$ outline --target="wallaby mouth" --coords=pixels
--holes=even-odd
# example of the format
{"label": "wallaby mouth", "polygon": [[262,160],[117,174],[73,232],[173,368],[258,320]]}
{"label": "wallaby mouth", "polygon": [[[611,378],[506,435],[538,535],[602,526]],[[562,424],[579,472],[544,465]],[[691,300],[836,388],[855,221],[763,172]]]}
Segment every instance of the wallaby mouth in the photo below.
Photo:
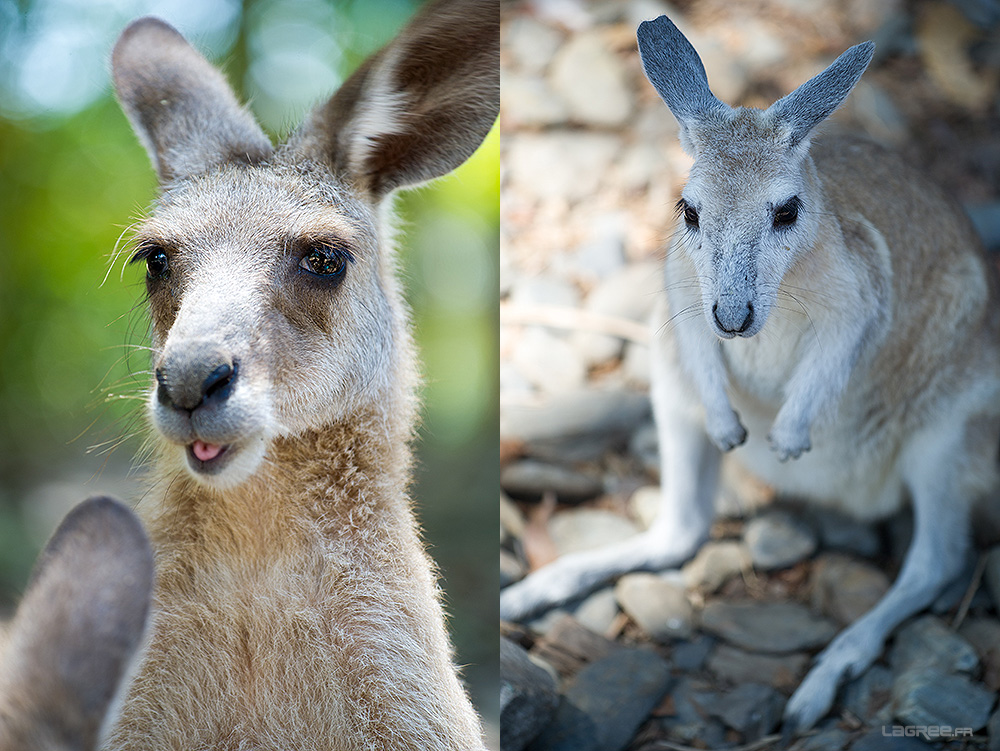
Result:
{"label": "wallaby mouth", "polygon": [[197,440],[187,446],[187,455],[189,464],[196,473],[209,475],[215,474],[223,469],[229,462],[231,455],[231,444],[222,445],[207,443],[201,440]]}

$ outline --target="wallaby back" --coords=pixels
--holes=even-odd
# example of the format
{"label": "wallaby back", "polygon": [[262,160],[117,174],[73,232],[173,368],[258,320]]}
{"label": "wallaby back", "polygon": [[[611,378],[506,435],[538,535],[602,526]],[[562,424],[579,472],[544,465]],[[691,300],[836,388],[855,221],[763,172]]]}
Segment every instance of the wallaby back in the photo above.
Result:
{"label": "wallaby back", "polygon": [[130,510],[110,498],[93,498],[77,506],[63,521],[38,558],[26,593],[8,632],[6,646],[0,654],[0,747],[6,751],[87,751],[96,748],[99,733],[134,654],[142,641],[153,585],[153,554],[139,521]]}

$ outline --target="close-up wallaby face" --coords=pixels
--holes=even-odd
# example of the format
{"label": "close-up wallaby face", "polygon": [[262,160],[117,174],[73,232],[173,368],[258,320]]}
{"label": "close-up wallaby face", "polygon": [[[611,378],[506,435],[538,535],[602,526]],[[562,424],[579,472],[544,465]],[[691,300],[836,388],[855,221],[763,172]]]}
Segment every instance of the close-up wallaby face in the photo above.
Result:
{"label": "close-up wallaby face", "polygon": [[[692,258],[701,292],[701,302],[710,330],[721,338],[752,337],[761,331],[777,301],[778,287],[787,272],[815,241],[822,215],[811,212],[811,192],[815,191],[815,175],[810,173],[807,160],[810,131],[843,102],[869,63],[874,49],[871,43],[856,45],[839,57],[829,68],[765,110],[728,107],[712,95],[702,63],[688,41],[671,25],[646,22],[639,27],[639,48],[647,76],[679,122],[681,143],[694,162],[677,208],[685,222],[679,249]],[[691,284],[690,280],[672,280],[676,284]]]}
{"label": "close-up wallaby face", "polygon": [[[154,424],[178,466],[183,465],[197,480],[222,489],[240,484],[255,472],[273,439],[331,423],[384,396],[396,379],[397,348],[407,340],[406,320],[392,281],[393,262],[377,227],[392,189],[442,175],[463,162],[480,142],[468,136],[470,122],[489,128],[478,103],[461,94],[481,76],[475,34],[453,46],[427,47],[411,60],[391,49],[365,71],[365,87],[346,86],[277,150],[235,98],[224,78],[171,27],[151,19],[129,27],[116,47],[113,66],[119,98],[156,166],[164,191],[151,216],[139,225],[133,261],[145,263],[153,332],[153,373],[149,401]],[[418,134],[411,132],[412,118],[420,118]]]}
{"label": "close-up wallaby face", "polygon": [[139,231],[134,259],[144,263],[152,318],[155,379],[149,402],[156,429],[173,445],[176,456],[198,479],[221,486],[236,485],[254,472],[273,437],[295,435],[311,425],[330,423],[370,401],[383,397],[390,381],[396,335],[395,317],[384,290],[374,208],[332,181],[278,163],[227,168],[171,189]]}
{"label": "close-up wallaby face", "polygon": [[[765,112],[740,107],[712,122],[712,137],[699,140],[695,161],[678,207],[685,223],[679,248],[690,256],[696,268],[701,286],[703,310],[711,329],[721,338],[751,337],[762,331],[774,304],[779,283],[804,250],[811,246],[817,230],[817,217],[808,214],[809,176],[805,173],[803,148],[790,146],[787,132],[769,122]],[[755,144],[753,149],[743,148],[749,142]]]}

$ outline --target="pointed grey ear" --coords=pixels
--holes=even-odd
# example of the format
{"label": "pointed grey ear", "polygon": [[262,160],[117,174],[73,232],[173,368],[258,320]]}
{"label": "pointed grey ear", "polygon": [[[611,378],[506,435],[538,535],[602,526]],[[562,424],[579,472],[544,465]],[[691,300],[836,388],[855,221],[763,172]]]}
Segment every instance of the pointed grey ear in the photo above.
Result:
{"label": "pointed grey ear", "polygon": [[427,4],[393,41],[363,64],[328,102],[315,111],[287,145],[291,154],[326,162],[334,172],[377,199],[396,188],[420,183],[451,171],[465,161],[483,141],[499,111],[499,0],[441,0]]}
{"label": "pointed grey ear", "polygon": [[241,107],[222,74],[188,44],[176,30],[159,19],[147,17],[133,22],[124,30],[116,44],[112,56],[113,79],[118,97],[136,133],[148,152],[162,183],[178,178],[203,173],[226,162],[254,163],[268,158],[272,148],[269,140],[249,113]]}
{"label": "pointed grey ear", "polygon": [[765,113],[773,122],[785,125],[790,129],[792,147],[801,142],[815,126],[824,120],[843,103],[871,61],[875,45],[870,41],[851,47],[823,72],[806,82],[793,92],[774,103]]}
{"label": "pointed grey ear", "polygon": [[152,551],[139,521],[128,508],[109,498],[92,498],[80,504],[67,515],[39,557],[25,595],[12,622],[0,669],[0,748],[10,751],[34,749],[94,749],[99,731],[134,654],[141,643],[151,600],[154,567]]}
{"label": "pointed grey ear", "polygon": [[639,52],[646,76],[682,126],[686,128],[713,112],[727,112],[730,108],[715,97],[710,90],[702,61],[688,40],[666,16],[661,16],[653,20],[641,22],[637,31]]}

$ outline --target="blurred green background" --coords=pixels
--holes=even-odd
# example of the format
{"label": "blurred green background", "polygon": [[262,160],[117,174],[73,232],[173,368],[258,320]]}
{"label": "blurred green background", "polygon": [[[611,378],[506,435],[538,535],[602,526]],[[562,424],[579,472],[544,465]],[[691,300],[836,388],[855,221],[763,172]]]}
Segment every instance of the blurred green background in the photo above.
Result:
{"label": "blurred green background", "polygon": [[[66,510],[88,495],[106,491],[128,500],[141,488],[142,470],[130,466],[145,429],[138,400],[145,381],[131,373],[148,367],[143,353],[125,345],[145,343],[148,322],[140,306],[142,269],[109,266],[119,237],[156,194],[156,182],[147,158],[111,96],[107,60],[117,34],[133,18],[151,13],[167,20],[219,65],[271,135],[285,137],[311,107],[330,94],[362,59],[390,39],[420,5],[416,0],[168,0],[0,0],[0,608],[9,613],[21,593],[37,551]],[[488,717],[498,713],[495,555],[495,485],[498,474],[497,417],[499,162],[497,143],[492,136],[467,164],[435,185],[407,193],[400,202],[405,284],[414,315],[426,379],[417,482],[414,493],[431,552],[440,565],[458,653],[476,700]]]}

